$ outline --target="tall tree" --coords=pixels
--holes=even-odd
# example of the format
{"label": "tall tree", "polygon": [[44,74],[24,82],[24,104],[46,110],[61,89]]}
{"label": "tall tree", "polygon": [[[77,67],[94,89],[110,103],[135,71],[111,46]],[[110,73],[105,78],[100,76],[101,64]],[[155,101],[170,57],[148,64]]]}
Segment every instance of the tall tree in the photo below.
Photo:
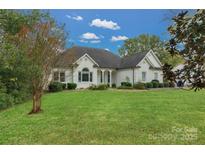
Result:
{"label": "tall tree", "polygon": [[38,23],[31,28],[25,26],[21,30],[17,35],[16,37],[17,43],[22,50],[26,53],[28,58],[30,61],[30,71],[29,69],[32,90],[33,102],[33,107],[31,112],[29,113],[36,113],[40,111],[41,111],[41,100],[43,93],[44,90],[48,84],[49,80],[48,80],[51,73],[51,71],[57,59],[59,54],[64,50],[65,41],[66,37],[64,31],[63,26],[58,26],[56,23],[48,21],[43,21]]}
{"label": "tall tree", "polygon": [[172,58],[167,52],[165,48],[165,42],[161,41],[159,37],[155,35],[142,34],[137,37],[126,40],[125,41],[123,45],[119,50],[120,55],[123,56],[127,55],[131,55],[138,52],[142,52],[146,51],[153,50],[153,51],[158,57],[162,63],[164,63],[168,61],[169,64],[175,65],[181,62],[181,60],[179,56],[174,57]]}
{"label": "tall tree", "polygon": [[184,67],[181,69],[176,71],[172,71],[172,67],[170,65],[166,64],[164,67],[164,72],[165,76],[168,80],[175,81],[178,79],[182,80],[184,82],[189,82],[195,90],[205,88],[205,10],[197,10],[195,14],[191,15],[188,15],[188,11],[182,12],[173,18],[173,25],[171,25],[168,29],[169,32],[171,36],[171,38],[167,44],[167,49],[171,54],[172,55],[179,55],[183,57],[184,63]]}
{"label": "tall tree", "polygon": [[[27,85],[30,89],[33,96],[33,108],[31,113],[35,113],[41,111],[41,97],[43,94],[43,90],[48,82],[48,78],[50,71],[57,56],[63,49],[65,41],[65,34],[63,30],[63,26],[57,25],[55,21],[51,18],[47,12],[43,12],[38,10],[21,11],[11,10],[0,10],[0,63],[3,65],[0,65],[0,78],[3,82],[2,85],[5,85],[7,89],[7,94],[9,89],[14,90],[13,85],[19,85],[15,88],[22,92]],[[23,82],[24,86],[18,86]]]}

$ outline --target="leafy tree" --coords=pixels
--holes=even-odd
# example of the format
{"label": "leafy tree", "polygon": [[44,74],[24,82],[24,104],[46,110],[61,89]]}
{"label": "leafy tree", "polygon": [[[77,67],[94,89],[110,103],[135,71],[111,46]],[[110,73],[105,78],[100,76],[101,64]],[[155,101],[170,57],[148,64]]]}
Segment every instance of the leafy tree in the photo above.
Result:
{"label": "leafy tree", "polygon": [[184,82],[188,81],[195,90],[205,88],[205,65],[204,67],[205,61],[205,10],[197,10],[195,14],[191,15],[188,15],[188,11],[182,12],[173,18],[174,23],[168,29],[169,32],[171,36],[171,38],[167,44],[167,49],[171,54],[172,55],[179,55],[183,57],[184,63],[184,67],[181,69],[176,71],[172,71],[173,67],[167,64],[164,67],[164,72],[165,76],[168,80],[175,81],[175,83],[177,79],[179,79]]}
{"label": "leafy tree", "polygon": [[33,103],[33,107],[31,112],[29,113],[36,113],[40,111],[41,111],[41,100],[43,93],[44,90],[47,86],[49,81],[49,77],[51,73],[51,71],[54,66],[59,54],[64,50],[65,40],[66,36],[65,35],[63,26],[59,26],[53,22],[49,21],[41,21],[35,25],[31,28],[27,27],[23,27],[16,37],[17,43],[20,47],[21,50],[25,51],[26,55],[30,62],[30,65],[29,74],[31,82],[30,82],[32,89]]}
{"label": "leafy tree", "polygon": [[[60,52],[60,44],[64,42],[64,33],[61,33],[63,27],[59,27],[55,22],[49,15],[47,12],[42,12],[38,10],[25,11],[7,10],[0,10],[0,74],[1,82],[4,86],[4,90],[0,91],[4,99],[1,100],[1,103],[3,100],[5,105],[6,101],[8,95],[14,98],[14,103],[18,103],[23,101],[24,96],[28,95],[32,93],[33,95],[33,99],[35,98],[34,106],[32,113],[40,111],[40,107],[39,103],[41,99],[43,93],[41,87],[45,88],[45,84],[37,83],[42,81],[39,80],[45,81],[52,66],[50,62],[54,59],[50,53],[54,55]],[[44,67],[40,67],[43,65],[44,63]],[[35,91],[39,90],[39,93]]]}
{"label": "leafy tree", "polygon": [[153,50],[153,51],[158,57],[162,63],[168,62],[170,64],[175,65],[181,62],[181,60],[179,56],[173,57],[173,58],[166,52],[165,47],[165,43],[162,41],[161,41],[159,37],[155,35],[142,34],[137,37],[128,39],[129,40],[125,40],[124,44],[119,50],[120,55],[123,56],[127,55],[131,55],[138,52],[142,52],[146,51]]}
{"label": "leafy tree", "polygon": [[26,69],[28,65],[28,61],[26,58],[24,53],[20,51],[12,44],[10,44],[5,41],[3,41],[2,43],[1,41],[0,60],[0,74],[1,80],[6,87],[6,93],[11,95],[14,99],[14,104],[21,102],[26,98],[28,98],[30,94],[29,86],[28,81],[29,81],[28,72]]}
{"label": "leafy tree", "polygon": [[0,29],[4,31],[4,33],[12,35],[14,35],[16,34],[21,30],[22,26],[27,26],[31,28],[32,28],[33,25],[40,21],[47,20],[53,20],[49,15],[49,13],[48,12],[44,12],[37,10],[22,11],[14,10],[0,10]]}

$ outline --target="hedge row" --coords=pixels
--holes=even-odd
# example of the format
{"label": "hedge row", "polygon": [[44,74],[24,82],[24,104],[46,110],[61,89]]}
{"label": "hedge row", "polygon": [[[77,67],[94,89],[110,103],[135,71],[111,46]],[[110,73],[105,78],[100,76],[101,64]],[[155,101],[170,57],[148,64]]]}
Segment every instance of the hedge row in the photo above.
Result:
{"label": "hedge row", "polygon": [[88,88],[88,89],[93,90],[104,90],[108,89],[109,86],[106,84],[101,84],[99,85],[93,85]]}
{"label": "hedge row", "polygon": [[67,89],[69,90],[76,89],[77,85],[76,83],[66,83],[68,84],[57,82],[51,82],[48,87],[49,92],[56,92],[61,91]]}
{"label": "hedge row", "polygon": [[132,84],[128,82],[122,82],[120,87],[117,88],[119,89],[142,89],[157,88],[171,87],[175,87],[174,83],[169,83],[167,82],[161,83],[160,84],[158,80],[153,80],[150,82],[144,83],[138,82],[140,83],[135,83],[132,87]]}
{"label": "hedge row", "polygon": [[157,88],[163,88],[170,87],[174,87],[176,86],[172,83],[168,83],[168,82],[161,83],[154,81],[146,83],[138,83],[133,86],[135,89],[142,89]]}

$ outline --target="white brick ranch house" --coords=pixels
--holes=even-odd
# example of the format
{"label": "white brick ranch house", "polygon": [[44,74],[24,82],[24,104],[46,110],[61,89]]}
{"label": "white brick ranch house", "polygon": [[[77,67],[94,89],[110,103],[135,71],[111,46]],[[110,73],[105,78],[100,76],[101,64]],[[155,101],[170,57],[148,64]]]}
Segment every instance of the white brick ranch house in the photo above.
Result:
{"label": "white brick ranch house", "polygon": [[86,88],[92,85],[107,84],[111,86],[114,82],[116,86],[120,86],[122,82],[129,82],[133,84],[139,82],[149,82],[155,79],[160,81],[158,82],[163,82],[163,77],[161,67],[162,66],[159,60],[153,51],[143,52],[137,53],[131,56],[126,56],[122,58],[121,57],[110,52],[106,50],[93,48],[75,46],[62,53],[55,67],[52,72],[50,80],[65,83],[76,83],[78,88]]}

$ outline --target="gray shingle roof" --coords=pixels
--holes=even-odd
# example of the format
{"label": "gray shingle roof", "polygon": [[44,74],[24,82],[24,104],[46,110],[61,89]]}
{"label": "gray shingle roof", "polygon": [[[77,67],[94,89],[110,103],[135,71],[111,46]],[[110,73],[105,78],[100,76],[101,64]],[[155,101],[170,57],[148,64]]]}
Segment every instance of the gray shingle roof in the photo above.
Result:
{"label": "gray shingle roof", "polygon": [[140,53],[136,53],[130,56],[126,56],[121,59],[120,68],[129,68],[136,67],[137,64],[145,57],[148,52],[138,52]]}
{"label": "gray shingle roof", "polygon": [[85,47],[74,46],[61,54],[59,57],[59,59],[56,64],[56,67],[68,67],[85,54],[87,53],[101,68],[114,68],[118,69],[129,68],[135,67],[145,56],[147,53],[148,52],[143,52],[137,53],[131,56],[129,56],[122,58],[121,57],[110,52],[106,50],[102,49],[93,48]]}

